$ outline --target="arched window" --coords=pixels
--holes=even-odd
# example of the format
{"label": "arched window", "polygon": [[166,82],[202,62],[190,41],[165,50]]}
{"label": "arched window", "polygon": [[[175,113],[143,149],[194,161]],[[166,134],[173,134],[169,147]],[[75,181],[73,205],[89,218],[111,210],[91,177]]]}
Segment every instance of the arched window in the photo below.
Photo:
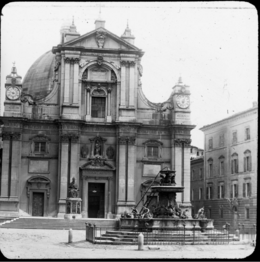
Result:
{"label": "arched window", "polygon": [[224,156],[220,156],[219,159],[219,175],[222,176],[224,175],[225,170],[224,166],[225,162],[225,157]]}
{"label": "arched window", "polygon": [[244,153],[244,172],[251,171],[252,169],[252,163],[251,163],[252,161],[251,152],[250,150],[246,150]]}
{"label": "arched window", "polygon": [[231,157],[231,174],[234,174],[239,172],[238,158],[238,154],[237,153],[233,153]]}

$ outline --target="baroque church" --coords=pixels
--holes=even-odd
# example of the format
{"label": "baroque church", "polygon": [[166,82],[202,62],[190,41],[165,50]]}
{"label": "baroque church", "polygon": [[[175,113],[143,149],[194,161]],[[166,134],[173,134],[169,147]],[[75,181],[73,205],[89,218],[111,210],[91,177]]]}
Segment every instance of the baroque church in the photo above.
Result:
{"label": "baroque church", "polygon": [[[96,19],[94,30],[83,35],[79,34],[74,23],[61,29],[61,42],[37,59],[22,80],[15,65],[11,68],[11,74],[6,76],[5,90],[4,113],[1,117],[3,149],[0,183],[0,216],[18,217],[25,216],[63,217],[66,213],[66,201],[71,180],[75,180],[79,188],[79,196],[82,200],[81,213],[83,218],[115,218],[125,211],[130,212],[141,200],[146,202],[146,192],[160,170],[167,167],[176,171],[176,184],[185,187],[184,193],[178,195],[176,199],[180,208],[190,208],[190,132],[195,126],[190,123],[190,88],[179,79],[170,91],[168,100],[161,103],[150,102],[143,93],[141,80],[143,72],[141,60],[144,52],[133,44],[135,39],[128,26],[120,37],[106,29],[104,20]],[[151,196],[151,203],[157,204],[158,196]]]}

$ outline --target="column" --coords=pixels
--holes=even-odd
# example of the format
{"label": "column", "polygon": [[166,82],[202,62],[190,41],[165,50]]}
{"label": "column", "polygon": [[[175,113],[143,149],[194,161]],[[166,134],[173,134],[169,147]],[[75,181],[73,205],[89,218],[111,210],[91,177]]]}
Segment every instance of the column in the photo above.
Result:
{"label": "column", "polygon": [[112,177],[108,177],[108,217],[106,218],[110,218],[109,216],[111,213],[112,207],[111,209],[112,204],[111,195],[111,185]]}
{"label": "column", "polygon": [[125,107],[126,103],[125,104],[126,96],[126,85],[125,87],[126,83],[126,61],[121,61],[121,84],[120,101],[120,106]]}
{"label": "column", "polygon": [[[174,142],[174,159],[176,175],[175,180],[177,186],[182,186],[182,147],[181,143],[177,142],[179,141],[175,139]],[[176,200],[179,204],[182,200],[182,194],[184,193],[178,193],[176,196]]]}
{"label": "column", "polygon": [[60,173],[60,187],[59,206],[59,210],[58,217],[63,216],[66,212],[66,207],[67,189],[68,181],[67,177],[68,173],[68,152],[69,142],[69,138],[67,135],[63,135],[62,134],[60,144],[61,142],[61,155],[60,166],[61,164]]}
{"label": "column", "polygon": [[13,140],[12,145],[12,154],[11,159],[12,157],[11,172],[11,179],[10,196],[14,197],[18,197],[18,187],[19,183],[18,176],[19,178],[20,161],[21,157],[20,156],[21,154],[20,149],[21,151],[20,142],[21,144],[20,138],[20,134],[17,133],[12,135]]}
{"label": "column", "polygon": [[75,176],[76,182],[79,186],[79,145],[78,140],[79,136],[76,134],[71,137],[71,170],[70,175],[71,173],[71,180],[73,176],[74,178]]}
{"label": "column", "polygon": [[67,58],[64,58],[65,65],[64,80],[64,103],[69,103],[70,84],[70,58],[66,57]]}
{"label": "column", "polygon": [[185,189],[184,200],[185,203],[190,203],[190,145],[187,143],[185,143],[184,146],[184,185]]}
{"label": "column", "polygon": [[118,202],[125,202],[125,196],[126,172],[126,138],[124,137],[119,137],[119,159],[118,172],[119,176],[118,191]]}
{"label": "column", "polygon": [[60,81],[61,84],[60,85],[61,89],[60,100],[59,100],[61,104],[65,101],[64,93],[65,87],[64,82],[65,84],[65,62],[64,55],[62,55],[61,62],[61,81],[60,79],[61,83]]}
{"label": "column", "polygon": [[3,143],[3,147],[2,163],[2,167],[1,186],[1,197],[7,197],[8,195],[8,184],[9,166],[9,162],[11,161],[10,156],[10,143],[11,137],[9,133],[3,133],[2,136]]}
{"label": "column", "polygon": [[79,66],[79,58],[74,58],[74,68],[73,85],[73,104],[78,104],[79,102],[79,91],[78,82]]}
{"label": "column", "polygon": [[135,107],[135,63],[136,62],[132,61],[130,63],[130,77],[129,82],[130,80],[129,93],[129,107]]}
{"label": "column", "polygon": [[134,181],[136,170],[135,171],[136,161],[136,154],[135,137],[129,137],[128,140],[128,171],[127,169],[128,175],[128,180],[127,187],[128,185],[127,196],[127,200],[129,203],[127,204],[131,204],[135,205],[135,192]]}

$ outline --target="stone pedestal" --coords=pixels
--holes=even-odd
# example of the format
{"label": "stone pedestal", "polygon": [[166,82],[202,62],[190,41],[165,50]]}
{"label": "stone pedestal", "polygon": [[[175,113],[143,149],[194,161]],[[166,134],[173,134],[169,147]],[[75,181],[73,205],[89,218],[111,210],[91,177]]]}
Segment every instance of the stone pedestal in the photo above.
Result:
{"label": "stone pedestal", "polygon": [[81,206],[82,200],[81,198],[67,198],[66,201],[66,214],[64,216],[65,219],[78,218],[82,218],[81,210]]}

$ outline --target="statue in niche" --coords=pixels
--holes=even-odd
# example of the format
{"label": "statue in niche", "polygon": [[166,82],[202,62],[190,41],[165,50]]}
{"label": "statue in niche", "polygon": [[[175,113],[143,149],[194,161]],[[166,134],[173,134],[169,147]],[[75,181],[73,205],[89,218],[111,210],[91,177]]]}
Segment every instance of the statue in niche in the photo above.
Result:
{"label": "statue in niche", "polygon": [[83,145],[81,148],[81,156],[82,158],[86,158],[88,153],[88,149],[86,145]]}
{"label": "statue in niche", "polygon": [[69,188],[68,192],[69,190],[68,194],[68,197],[73,198],[78,198],[78,194],[79,190],[78,186],[75,181],[75,179],[73,176],[72,181],[69,185],[68,190]]}
{"label": "statue in niche", "polygon": [[97,140],[96,140],[94,148],[94,156],[101,156],[101,146],[99,141]]}

